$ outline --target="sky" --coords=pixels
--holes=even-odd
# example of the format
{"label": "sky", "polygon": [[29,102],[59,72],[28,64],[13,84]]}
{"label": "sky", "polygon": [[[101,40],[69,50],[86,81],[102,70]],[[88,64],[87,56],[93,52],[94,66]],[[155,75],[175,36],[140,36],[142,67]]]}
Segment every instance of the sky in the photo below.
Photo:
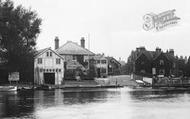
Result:
{"label": "sky", "polygon": [[[126,61],[132,50],[134,50],[140,46],[145,46],[147,50],[155,50],[156,47],[160,47],[164,52],[168,49],[174,49],[176,55],[181,56],[190,56],[190,6],[190,0],[14,0],[15,5],[22,4],[26,8],[30,8],[38,13],[38,17],[42,18],[41,32],[37,40],[37,49],[41,49],[43,48],[50,47],[54,50],[54,39],[57,35],[60,40],[60,46],[68,41],[72,41],[77,42],[79,45],[81,37],[85,37],[86,41],[86,48],[89,48],[92,52],[97,53],[103,53],[107,56],[112,56],[117,59],[121,58],[121,59]],[[179,23],[173,27],[169,27],[161,31],[149,30],[151,31],[145,31],[142,27],[144,22],[143,18],[144,14],[153,13],[157,14],[171,9],[176,9],[175,15],[180,18]]]}

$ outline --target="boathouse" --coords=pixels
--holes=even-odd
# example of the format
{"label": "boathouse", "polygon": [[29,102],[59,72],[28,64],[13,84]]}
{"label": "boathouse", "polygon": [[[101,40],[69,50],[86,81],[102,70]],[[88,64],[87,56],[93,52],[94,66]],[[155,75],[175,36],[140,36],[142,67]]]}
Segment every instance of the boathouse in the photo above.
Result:
{"label": "boathouse", "polygon": [[58,85],[62,83],[64,76],[64,58],[55,51],[50,48],[44,48],[46,49],[39,50],[36,54],[34,61],[34,83],[39,85],[43,84],[47,84]]}

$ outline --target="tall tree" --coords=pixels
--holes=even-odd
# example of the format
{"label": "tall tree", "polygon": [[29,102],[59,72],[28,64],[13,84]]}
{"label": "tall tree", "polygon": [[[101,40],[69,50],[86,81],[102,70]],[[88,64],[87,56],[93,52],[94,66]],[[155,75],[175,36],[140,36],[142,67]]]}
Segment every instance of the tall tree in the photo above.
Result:
{"label": "tall tree", "polygon": [[188,61],[185,67],[185,75],[189,77],[190,77],[190,58],[189,56]]}
{"label": "tall tree", "polygon": [[32,9],[26,9],[22,6],[20,5],[16,7],[15,7],[13,2],[9,0],[5,0],[5,1],[0,0],[0,47],[3,52],[3,56],[2,56],[7,62],[7,66],[12,70],[20,71],[24,71],[31,70],[31,65],[33,61],[33,57],[35,52],[36,38],[37,38],[40,31],[41,20],[38,16],[36,12],[31,10]]}

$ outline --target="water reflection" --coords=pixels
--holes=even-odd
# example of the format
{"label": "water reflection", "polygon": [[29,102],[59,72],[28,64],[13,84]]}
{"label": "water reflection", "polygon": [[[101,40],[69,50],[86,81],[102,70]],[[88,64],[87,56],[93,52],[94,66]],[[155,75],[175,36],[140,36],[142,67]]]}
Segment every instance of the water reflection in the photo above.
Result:
{"label": "water reflection", "polygon": [[8,92],[0,92],[0,117],[6,117],[19,116],[23,116],[29,114],[27,113],[32,113],[34,110],[34,103],[33,96],[34,98],[33,92],[22,93],[10,92],[6,93]]}
{"label": "water reflection", "polygon": [[[158,118],[163,118],[167,119],[172,118],[177,119],[182,114],[184,118],[188,118],[188,111],[190,107],[190,92],[172,92],[150,91],[142,91],[126,88],[118,88],[116,89],[93,89],[71,90],[67,91],[63,90],[41,91],[24,91],[15,93],[13,92],[0,92],[0,118],[3,117],[31,118],[47,119],[58,118],[58,119],[64,117],[64,119],[78,118],[79,119],[83,118],[96,119],[98,118],[101,119],[107,118],[112,119],[119,117],[125,119],[127,118],[132,119],[139,118],[143,119]],[[161,117],[164,115],[166,117]]]}

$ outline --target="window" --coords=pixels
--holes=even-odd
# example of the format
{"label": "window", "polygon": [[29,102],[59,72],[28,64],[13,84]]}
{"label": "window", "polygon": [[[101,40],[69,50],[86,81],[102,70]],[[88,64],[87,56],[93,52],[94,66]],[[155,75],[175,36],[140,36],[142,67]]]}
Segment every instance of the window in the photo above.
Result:
{"label": "window", "polygon": [[160,75],[164,75],[165,74],[165,70],[164,69],[160,69],[159,72]]}
{"label": "window", "polygon": [[42,64],[42,58],[38,58],[38,64]]}
{"label": "window", "polygon": [[49,52],[46,52],[46,56],[48,57],[49,56]]}
{"label": "window", "polygon": [[100,60],[97,60],[97,64],[100,64]]}
{"label": "window", "polygon": [[106,60],[101,60],[102,65],[103,64],[106,64]]}
{"label": "window", "polygon": [[52,57],[52,52],[50,52],[50,57]]}
{"label": "window", "polygon": [[160,65],[164,65],[164,61],[162,60],[160,60]]}
{"label": "window", "polygon": [[173,64],[173,68],[176,68],[176,64],[174,62]]}
{"label": "window", "polygon": [[143,69],[141,69],[140,71],[141,73],[145,73],[147,72]]}
{"label": "window", "polygon": [[44,69],[40,68],[40,72],[43,72],[43,70]]}
{"label": "window", "polygon": [[73,56],[73,60],[76,61],[77,59],[77,57],[75,56]]}
{"label": "window", "polygon": [[61,64],[61,61],[58,57],[56,60],[56,64]]}
{"label": "window", "polygon": [[61,69],[59,69],[59,72],[61,72]]}
{"label": "window", "polygon": [[106,69],[104,68],[102,68],[101,71],[101,73],[106,73]]}

